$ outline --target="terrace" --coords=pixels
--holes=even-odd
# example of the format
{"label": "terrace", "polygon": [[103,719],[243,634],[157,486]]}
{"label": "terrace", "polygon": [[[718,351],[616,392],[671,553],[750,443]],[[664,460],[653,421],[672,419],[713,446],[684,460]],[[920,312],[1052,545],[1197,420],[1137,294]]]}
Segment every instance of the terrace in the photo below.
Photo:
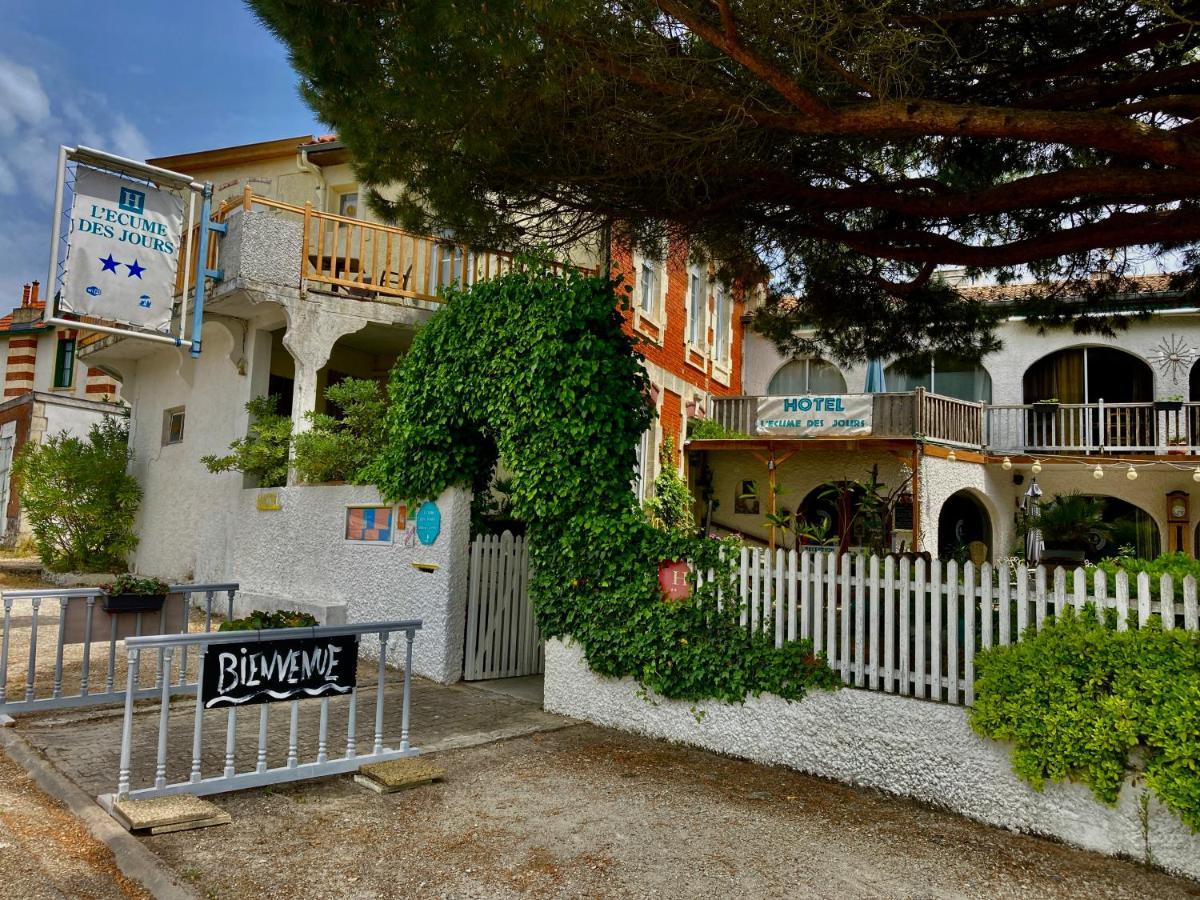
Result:
{"label": "terrace", "polygon": [[[1050,454],[1144,454],[1168,456],[1200,454],[1200,402],[1160,402],[991,404],[965,401],[928,392],[920,388],[910,392],[872,394],[872,418],[869,439],[917,439],[999,455]],[[758,396],[727,397],[712,400],[712,418],[720,425],[750,437],[763,437],[757,427]]]}

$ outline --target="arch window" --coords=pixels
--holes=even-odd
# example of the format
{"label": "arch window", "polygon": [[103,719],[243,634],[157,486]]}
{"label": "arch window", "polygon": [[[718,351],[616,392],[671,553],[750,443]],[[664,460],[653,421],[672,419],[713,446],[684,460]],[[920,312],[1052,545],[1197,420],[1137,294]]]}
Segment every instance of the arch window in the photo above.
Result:
{"label": "arch window", "polygon": [[1147,402],[1153,399],[1153,374],[1146,363],[1134,355],[1112,347],[1077,347],[1058,351],[1040,359],[1026,370],[1023,380],[1024,403],[1033,403],[1040,400],[1055,399],[1061,403],[1132,402]]}
{"label": "arch window", "polygon": [[895,361],[885,371],[887,390],[893,392],[913,391],[918,387],[940,395],[968,401],[990,403],[992,399],[992,385],[989,373],[977,362],[964,360],[945,354],[929,355],[916,362]]}
{"label": "arch window", "polygon": [[835,365],[823,359],[814,357],[790,361],[778,370],[769,383],[767,393],[772,396],[784,396],[796,394],[844,394],[847,390],[845,378]]}

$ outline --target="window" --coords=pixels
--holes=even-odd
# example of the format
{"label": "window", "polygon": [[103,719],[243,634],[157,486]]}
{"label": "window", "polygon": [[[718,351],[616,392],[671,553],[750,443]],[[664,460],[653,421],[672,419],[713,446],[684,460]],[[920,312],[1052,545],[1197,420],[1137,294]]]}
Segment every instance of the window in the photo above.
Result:
{"label": "window", "polygon": [[821,358],[806,358],[789,362],[777,371],[770,381],[767,391],[770,396],[783,396],[799,394],[844,394],[847,389],[844,377],[835,365]]}
{"label": "window", "polygon": [[642,435],[636,449],[636,472],[633,486],[636,498],[640,502],[645,499],[652,480],[649,466],[652,461],[652,451],[654,435],[654,425],[652,424]]}
{"label": "window", "polygon": [[183,442],[185,419],[185,407],[182,406],[164,410],[163,419],[162,445],[177,444]]}
{"label": "window", "polygon": [[75,362],[75,338],[60,338],[58,342],[54,372],[53,384],[54,388],[69,388],[73,386]]}
{"label": "window", "polygon": [[658,262],[644,257],[641,262],[639,277],[639,308],[643,314],[653,317],[656,311],[659,291]]}
{"label": "window", "polygon": [[339,206],[338,211],[340,215],[352,218],[357,218],[358,210],[358,192],[347,192],[339,195]]}
{"label": "window", "polygon": [[715,288],[714,358],[719,361],[725,361],[729,359],[730,301],[726,287],[718,281]]}
{"label": "window", "polygon": [[706,343],[706,312],[707,300],[704,289],[704,281],[698,269],[689,269],[689,320],[688,341],[692,346],[703,347]]}
{"label": "window", "polygon": [[992,402],[992,388],[990,376],[978,363],[960,360],[945,354],[939,354],[932,357],[923,358],[913,366],[898,361],[887,367],[885,375],[886,388],[890,392],[906,392],[921,387],[933,393],[962,400],[977,402]]}

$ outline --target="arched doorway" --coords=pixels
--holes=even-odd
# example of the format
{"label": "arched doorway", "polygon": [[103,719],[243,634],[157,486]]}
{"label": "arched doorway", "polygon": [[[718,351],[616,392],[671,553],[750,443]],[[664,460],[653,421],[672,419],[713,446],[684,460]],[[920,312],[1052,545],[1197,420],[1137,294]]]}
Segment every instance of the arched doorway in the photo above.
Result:
{"label": "arched doorway", "polygon": [[[796,515],[802,543],[816,545],[837,545],[846,528],[850,526],[863,491],[861,486],[853,482],[829,482],[816,487],[807,493],[796,511]],[[852,534],[851,541],[856,542]]]}
{"label": "arched doorway", "polygon": [[967,490],[960,490],[949,497],[942,506],[938,520],[938,557],[943,560],[955,559],[961,562],[971,561],[978,564],[992,559],[992,529],[990,517],[986,508],[976,496]]}
{"label": "arched doorway", "polygon": [[1161,554],[1161,539],[1159,527],[1152,515],[1134,504],[1118,498],[1102,496],[1104,503],[1102,517],[1111,532],[1109,536],[1099,536],[1089,551],[1089,559],[1096,560],[1127,554],[1146,559],[1152,559]]}

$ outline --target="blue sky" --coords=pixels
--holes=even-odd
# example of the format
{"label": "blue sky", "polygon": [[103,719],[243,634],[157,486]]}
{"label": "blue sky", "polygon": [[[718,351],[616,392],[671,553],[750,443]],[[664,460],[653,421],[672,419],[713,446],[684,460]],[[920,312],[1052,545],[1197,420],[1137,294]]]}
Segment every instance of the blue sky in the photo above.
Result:
{"label": "blue sky", "polygon": [[0,315],[20,302],[21,284],[36,279],[45,283],[56,154],[60,144],[93,146],[131,157],[142,158],[327,131],[298,97],[295,78],[282,47],[238,0],[208,0],[191,4],[145,0],[0,0],[5,37],[0,47]]}

